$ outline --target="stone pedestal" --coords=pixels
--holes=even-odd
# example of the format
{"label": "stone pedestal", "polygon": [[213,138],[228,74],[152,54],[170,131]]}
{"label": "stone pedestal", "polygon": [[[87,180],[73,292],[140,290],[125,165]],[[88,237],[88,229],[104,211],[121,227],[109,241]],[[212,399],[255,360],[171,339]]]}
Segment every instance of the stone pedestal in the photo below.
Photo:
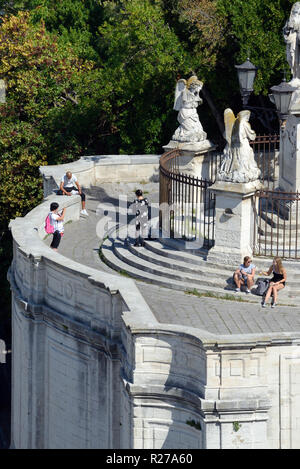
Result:
{"label": "stone pedestal", "polygon": [[192,143],[184,142],[186,143],[171,140],[167,145],[163,146],[165,152],[175,149],[179,149],[181,151],[180,162],[180,171],[191,176],[210,180],[212,171],[216,161],[216,155],[215,151],[216,147],[212,142],[206,139],[204,141]]}
{"label": "stone pedestal", "polygon": [[261,188],[261,184],[259,180],[248,183],[235,183],[218,181],[208,189],[215,193],[216,201],[215,207],[216,212],[215,221],[215,246],[209,251],[208,260],[224,264],[239,264],[246,255],[252,256],[253,237],[254,231],[255,203],[255,199],[254,195],[256,190]]}
{"label": "stone pedestal", "polygon": [[281,129],[280,144],[279,169],[279,186],[281,190],[287,192],[291,191],[295,192],[300,190],[300,109],[298,115],[290,114],[286,122],[285,128]]}

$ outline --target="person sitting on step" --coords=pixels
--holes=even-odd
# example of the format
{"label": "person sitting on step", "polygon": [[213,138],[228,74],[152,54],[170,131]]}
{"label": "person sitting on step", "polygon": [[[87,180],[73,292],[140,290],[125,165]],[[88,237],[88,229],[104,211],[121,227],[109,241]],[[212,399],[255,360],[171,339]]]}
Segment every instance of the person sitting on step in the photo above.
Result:
{"label": "person sitting on step", "polygon": [[245,255],[244,259],[243,264],[240,265],[238,269],[234,272],[233,278],[234,282],[236,285],[236,292],[240,292],[241,290],[241,286],[245,285],[246,287],[246,293],[250,293],[250,288],[253,286],[254,282],[254,278],[256,267],[252,262],[251,257]]}
{"label": "person sitting on step", "polygon": [[266,294],[264,299],[262,302],[262,307],[266,307],[266,305],[270,297],[272,296],[272,301],[271,306],[273,309],[276,305],[278,296],[278,291],[284,288],[286,283],[287,278],[287,274],[285,268],[283,267],[281,258],[275,257],[272,264],[267,272],[261,272],[262,275],[269,275],[273,272],[273,276],[270,280],[269,287]]}
{"label": "person sitting on step", "polygon": [[86,201],[85,203],[86,197],[85,195],[82,191],[76,176],[72,174],[73,173],[69,170],[68,170],[61,179],[60,188],[58,192],[56,193],[59,195],[65,195],[70,196],[73,194],[79,194],[81,198],[82,208],[81,212],[79,212],[83,215],[88,216],[88,213],[85,207]]}

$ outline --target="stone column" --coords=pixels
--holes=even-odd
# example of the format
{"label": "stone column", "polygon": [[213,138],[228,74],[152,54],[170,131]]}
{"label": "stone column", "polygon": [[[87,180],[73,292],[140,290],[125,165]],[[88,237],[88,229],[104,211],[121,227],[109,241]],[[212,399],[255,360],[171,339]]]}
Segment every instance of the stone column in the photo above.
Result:
{"label": "stone column", "polygon": [[300,115],[296,115],[290,114],[286,122],[285,128],[281,129],[280,142],[279,171],[279,185],[280,189],[286,192],[292,191],[295,192],[300,190]]}
{"label": "stone column", "polygon": [[262,187],[259,180],[247,183],[235,183],[218,181],[208,189],[214,192],[216,198],[215,211],[215,246],[209,251],[208,260],[224,264],[233,264],[240,263],[246,255],[252,256],[255,211],[255,191]]}

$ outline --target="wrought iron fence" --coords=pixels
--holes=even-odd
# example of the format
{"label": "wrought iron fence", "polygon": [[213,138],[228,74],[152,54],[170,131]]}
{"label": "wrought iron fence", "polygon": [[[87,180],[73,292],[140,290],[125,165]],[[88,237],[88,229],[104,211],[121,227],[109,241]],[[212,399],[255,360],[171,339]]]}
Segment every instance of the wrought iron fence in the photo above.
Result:
{"label": "wrought iron fence", "polygon": [[[183,239],[197,241],[202,246],[208,249],[214,245],[215,227],[215,197],[208,188],[215,182],[222,157],[221,152],[214,151],[205,156],[207,164],[205,172],[206,177],[197,178],[192,174],[188,174],[185,158],[180,149],[174,149],[162,155],[160,162],[160,228],[163,235]],[[264,186],[264,190],[257,194],[257,211],[255,219],[255,230],[259,231],[255,238],[255,253],[262,255],[272,255],[276,250],[277,256],[282,251],[280,241],[283,231],[269,231],[272,223],[263,229],[263,225],[267,222],[266,208],[273,204],[274,208],[275,200],[272,199],[272,194],[284,194],[274,190],[277,186],[278,176],[278,164],[279,144],[280,140],[278,135],[257,136],[255,141],[251,143],[258,166],[261,171],[261,180]],[[272,243],[263,242],[262,232]],[[278,240],[275,250],[274,239]],[[282,200],[287,200],[284,195]],[[292,247],[289,252],[292,254]]]}
{"label": "wrought iron fence", "polygon": [[260,180],[261,180],[265,188],[273,190],[277,187],[279,172],[278,160],[279,154],[280,137],[276,134],[272,134],[268,135],[261,135],[257,136],[255,140],[249,143],[252,146],[257,164],[261,172]]}
{"label": "wrought iron fence", "polygon": [[[207,188],[215,182],[209,179],[196,177],[182,172],[182,155],[180,150],[172,150],[162,155],[160,162],[160,225],[162,236],[184,239],[190,241],[196,241],[198,247],[210,248],[214,243],[215,211],[215,197]],[[207,170],[215,171],[214,165]]]}
{"label": "wrought iron fence", "polygon": [[264,256],[276,256],[295,259],[300,258],[300,245],[299,220],[300,196],[299,192],[285,192],[269,190],[261,190],[256,193],[256,212],[254,227],[254,254]]}

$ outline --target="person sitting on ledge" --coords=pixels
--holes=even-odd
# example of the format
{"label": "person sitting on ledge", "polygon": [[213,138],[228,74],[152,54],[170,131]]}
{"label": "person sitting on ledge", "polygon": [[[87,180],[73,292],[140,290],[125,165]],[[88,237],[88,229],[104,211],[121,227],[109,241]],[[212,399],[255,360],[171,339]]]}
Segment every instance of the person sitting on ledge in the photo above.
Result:
{"label": "person sitting on ledge", "polygon": [[256,266],[253,264],[251,258],[247,255],[244,259],[243,264],[240,265],[238,269],[234,272],[233,279],[237,287],[235,291],[240,293],[241,289],[241,286],[244,285],[246,286],[246,293],[250,293],[250,288],[253,286],[254,282],[254,278]]}
{"label": "person sitting on ledge", "polygon": [[59,192],[58,190],[57,194],[60,195],[65,195],[70,196],[73,194],[79,194],[81,197],[82,209],[80,213],[84,215],[88,216],[88,213],[85,207],[85,201],[86,197],[84,193],[82,191],[76,176],[72,174],[72,173],[69,169],[62,178],[61,180]]}
{"label": "person sitting on ledge", "polygon": [[262,307],[266,307],[266,305],[271,295],[273,297],[271,305],[272,309],[276,306],[278,294],[278,291],[284,288],[286,283],[287,275],[285,268],[283,267],[281,258],[275,257],[272,264],[267,272],[261,272],[262,275],[269,275],[273,272],[273,276],[270,280],[269,287],[266,294],[264,299],[262,302]]}

